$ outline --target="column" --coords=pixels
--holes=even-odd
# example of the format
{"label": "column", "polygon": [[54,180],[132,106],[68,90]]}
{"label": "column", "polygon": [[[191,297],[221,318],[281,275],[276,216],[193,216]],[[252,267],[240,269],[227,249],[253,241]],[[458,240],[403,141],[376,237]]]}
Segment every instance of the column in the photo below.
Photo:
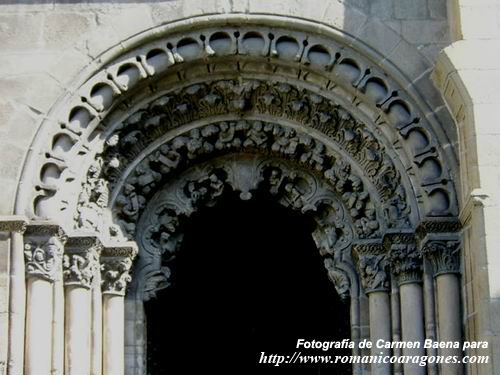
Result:
{"label": "column", "polygon": [[[407,342],[419,343],[419,348],[403,348],[403,356],[417,356],[421,357],[425,356],[424,342],[425,338],[423,293],[422,288],[422,256],[417,248],[414,235],[409,233],[397,233],[387,237],[388,243],[387,245],[390,250],[391,268],[395,281],[400,291],[401,320],[402,326],[402,341]],[[413,363],[404,363],[404,375],[426,375],[426,367]]]}
{"label": "column", "polygon": [[92,309],[91,328],[91,375],[102,375],[102,329],[103,325],[102,306],[101,281],[100,272],[97,272],[93,280],[91,292],[92,293],[91,300]]}
{"label": "column", "polygon": [[28,222],[26,218],[18,216],[8,216],[0,218],[0,231],[10,233],[10,248],[8,270],[9,279],[8,320],[8,334],[4,336],[7,342],[2,341],[6,347],[7,352],[6,373],[13,375],[23,375],[24,361],[24,353],[23,349],[24,345],[25,329],[25,306],[26,302],[25,271],[23,250],[24,246],[23,234],[26,229]]}
{"label": "column", "polygon": [[95,236],[79,234],[69,237],[63,259],[64,291],[65,297],[65,311],[66,315],[65,324],[65,375],[89,375],[91,367],[91,313],[92,309],[91,298],[91,288],[94,276],[99,272],[99,260],[100,242]]}
{"label": "column", "polygon": [[53,341],[52,328],[54,295],[53,290],[53,283],[61,277],[61,271],[62,257],[64,245],[64,236],[58,225],[53,224],[36,224],[28,225],[25,235],[24,251],[27,286],[26,319],[25,355],[25,375],[48,375],[52,369],[52,347]]}
{"label": "column", "polygon": [[128,242],[127,244],[114,246],[105,246],[102,251],[101,262],[102,266],[101,271],[103,303],[102,305],[103,323],[103,375],[124,375],[124,362],[125,358],[124,351],[125,344],[124,339],[125,324],[124,321],[124,298],[127,285],[131,278],[129,273],[131,268],[133,259],[137,253],[137,247],[135,243]]}
{"label": "column", "polygon": [[[376,347],[377,341],[382,340],[385,342],[391,342],[391,308],[390,297],[389,264],[383,243],[379,242],[377,243],[366,243],[353,245],[353,252],[357,258],[358,267],[362,284],[366,294],[368,294],[369,304],[370,337],[373,344],[371,355],[378,356],[387,357],[391,355],[390,349],[380,349]],[[371,367],[371,375],[391,375],[391,365],[386,358],[386,363],[373,363]]]}
{"label": "column", "polygon": [[[422,243],[422,251],[432,264],[433,272],[436,282],[437,295],[438,337],[439,341],[445,341],[462,342],[460,291],[460,281],[459,277],[460,269],[460,260],[459,256],[460,248],[460,243],[456,235],[450,234],[431,233],[426,235]],[[463,374],[463,366],[458,363],[441,364],[441,370],[440,374],[447,375],[459,375]],[[463,350],[459,349],[440,349],[439,355],[448,356],[456,356],[461,359]]]}

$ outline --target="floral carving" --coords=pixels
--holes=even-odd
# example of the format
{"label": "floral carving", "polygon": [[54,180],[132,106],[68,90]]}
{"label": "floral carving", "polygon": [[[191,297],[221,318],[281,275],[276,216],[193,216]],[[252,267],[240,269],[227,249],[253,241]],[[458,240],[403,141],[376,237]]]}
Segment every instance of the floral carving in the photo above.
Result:
{"label": "floral carving", "polygon": [[26,275],[29,277],[38,277],[52,282],[59,279],[61,269],[63,249],[64,246],[61,240],[57,236],[53,236],[48,239],[36,241],[37,240],[29,240],[25,243],[24,250]]}
{"label": "floral carving", "polygon": [[430,261],[433,267],[434,273],[435,276],[448,273],[460,273],[460,242],[455,239],[439,238],[437,239],[426,239],[422,247],[422,252]]}
{"label": "floral carving", "polygon": [[391,244],[390,256],[392,272],[396,279],[398,284],[401,285],[407,283],[421,282],[422,274],[423,270],[422,265],[422,254],[417,249],[416,244]]}

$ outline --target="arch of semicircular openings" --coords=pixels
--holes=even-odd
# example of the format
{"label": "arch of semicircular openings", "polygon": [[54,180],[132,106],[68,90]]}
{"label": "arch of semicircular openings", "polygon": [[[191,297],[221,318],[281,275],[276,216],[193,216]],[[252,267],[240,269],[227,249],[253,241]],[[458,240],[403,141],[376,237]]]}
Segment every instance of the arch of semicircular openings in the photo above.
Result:
{"label": "arch of semicircular openings", "polygon": [[[73,198],[81,191],[81,185],[87,178],[86,171],[97,157],[122,139],[130,139],[127,129],[141,119],[142,127],[137,135],[157,136],[193,121],[212,116],[230,115],[234,118],[257,115],[283,117],[301,124],[311,124],[326,136],[336,140],[339,144],[356,148],[374,140],[376,145],[365,158],[379,159],[376,150],[388,156],[381,161],[395,166],[406,192],[417,203],[411,213],[414,224],[423,216],[448,216],[456,214],[456,199],[450,172],[453,168],[453,158],[440,148],[439,127],[429,123],[416,101],[401,89],[398,82],[359,51],[345,48],[341,38],[310,32],[305,25],[270,29],[250,22],[240,27],[226,26],[177,31],[170,35],[145,44],[122,55],[84,83],[73,97],[68,99],[57,114],[58,126],[42,133],[33,148],[38,150],[28,161],[30,171],[36,168],[32,185],[25,183],[19,195],[20,209],[31,217],[54,217],[67,215],[68,223],[78,230],[78,199]],[[337,135],[334,124],[351,116],[367,128],[343,128],[345,120]],[[235,77],[240,84],[220,83],[217,88],[211,83],[219,77]],[[159,105],[163,107],[171,122],[153,110]],[[152,113],[144,113],[145,108],[151,109],[151,98],[162,99],[154,102]],[[143,139],[138,139],[139,146],[145,146]]]}

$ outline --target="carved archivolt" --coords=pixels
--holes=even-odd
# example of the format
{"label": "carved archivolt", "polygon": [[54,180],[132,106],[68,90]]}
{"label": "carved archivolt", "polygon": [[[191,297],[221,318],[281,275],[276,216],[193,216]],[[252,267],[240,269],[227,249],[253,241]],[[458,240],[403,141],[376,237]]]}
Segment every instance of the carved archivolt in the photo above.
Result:
{"label": "carved archivolt", "polygon": [[[350,262],[349,246],[353,237],[353,223],[338,193],[322,178],[292,162],[269,157],[246,154],[238,154],[219,158],[187,170],[159,191],[149,202],[138,224],[137,239],[143,252],[138,262],[136,274],[137,278],[136,291],[141,297],[147,299],[153,297],[158,290],[168,286],[170,273],[168,264],[175,256],[183,237],[183,221],[200,208],[213,205],[226,194],[232,192],[238,193],[241,199],[251,199],[255,193],[268,195],[284,206],[313,216],[317,224],[313,234],[321,254],[329,259],[327,266],[332,279],[341,295],[345,296],[351,285],[346,272],[339,268],[339,264]],[[346,278],[340,279],[341,273]]]}
{"label": "carved archivolt", "polygon": [[[31,191],[23,191],[21,199],[32,199],[27,208],[28,215],[48,216],[73,215],[77,205],[71,197],[79,195],[84,172],[96,157],[115,141],[108,136],[138,119],[145,128],[124,133],[132,154],[144,143],[143,132],[156,136],[168,128],[173,129],[198,118],[230,113],[233,117],[257,114],[282,118],[317,129],[333,140],[358,163],[368,178],[375,180],[379,195],[386,199],[411,193],[410,205],[422,212],[411,212],[414,221],[423,215],[444,216],[456,213],[456,198],[448,173],[450,168],[432,127],[415,102],[385,72],[358,53],[343,46],[339,40],[298,30],[247,25],[233,28],[226,23],[225,27],[199,30],[195,27],[151,42],[121,56],[82,85],[59,113],[58,129],[42,132],[50,137],[35,154],[44,156],[33,161],[38,172]],[[138,107],[132,119],[123,122],[121,113],[129,112],[132,105],[152,96],[157,98],[151,112]],[[218,76],[240,76],[239,85],[229,80],[213,82]],[[406,192],[396,192],[390,185],[405,186]],[[87,223],[88,209],[80,220]],[[189,84],[189,80],[210,83]],[[240,79],[247,76],[267,78]],[[112,161],[117,164],[124,161],[117,158]],[[180,85],[186,88],[171,90]],[[168,90],[167,96],[158,94]],[[105,185],[97,188],[105,191]]]}
{"label": "carved archivolt", "polygon": [[[399,185],[393,188],[402,194],[384,198],[374,192],[370,192],[360,176],[355,173],[349,161],[306,133],[287,127],[260,121],[249,121],[241,120],[236,122],[220,122],[191,130],[188,134],[176,137],[153,150],[139,163],[129,171],[127,179],[121,182],[121,190],[112,203],[116,214],[116,220],[130,237],[134,235],[135,224],[145,204],[159,186],[163,185],[173,173],[208,157],[243,151],[263,155],[273,155],[292,160],[319,175],[328,182],[344,203],[354,221],[356,232],[360,238],[377,236],[383,226],[409,226],[407,215],[409,210],[404,191]],[[86,224],[90,230],[102,226],[102,217],[96,217],[102,196],[107,197],[108,193],[94,187],[105,186],[105,181],[110,181],[113,186],[116,180],[112,177],[107,178],[105,174],[98,177],[93,174],[100,167],[91,167],[87,183],[80,198],[79,213],[77,225]],[[105,162],[110,176],[123,174],[116,172],[112,159]],[[120,154],[120,148],[110,153],[113,158]],[[89,214],[82,220],[81,214],[89,210]],[[393,167],[383,171],[397,173]],[[379,202],[378,215],[375,201]],[[379,177],[384,174],[381,168]],[[92,192],[88,195],[83,195],[87,191]]]}
{"label": "carved archivolt", "polygon": [[[145,282],[141,287],[144,299],[154,295],[155,290],[167,286],[170,270],[164,261],[176,251],[182,238],[182,220],[200,207],[213,204],[229,190],[239,191],[241,199],[250,199],[255,190],[265,191],[290,208],[314,213],[318,226],[313,235],[320,252],[331,259],[325,265],[341,296],[347,292],[346,276],[352,279],[350,255],[344,251],[353,240],[370,240],[370,245],[355,246],[362,283],[366,291],[386,290],[390,281],[389,258],[381,240],[387,229],[414,230],[421,219],[457,216],[455,189],[449,174],[455,169],[455,158],[440,145],[450,143],[419,100],[406,94],[410,83],[392,78],[399,75],[373,64],[368,51],[361,53],[331,34],[317,34],[314,25],[298,28],[284,21],[267,28],[265,19],[257,27],[250,16],[232,24],[229,15],[223,23],[206,28],[193,24],[166,35],[151,37],[138,48],[129,48],[90,77],[61,102],[41,128],[25,171],[17,206],[29,217],[58,219],[67,230],[83,229],[107,237],[138,239],[148,261],[140,260]],[[104,291],[123,295],[133,258],[108,256],[102,257]],[[27,267],[50,279],[55,261],[55,243],[37,244],[26,247]],[[411,244],[392,244],[393,273],[400,279],[420,270],[420,255]],[[431,242],[421,251],[432,261],[437,272],[457,269],[453,240],[443,243]],[[85,259],[67,256],[65,263],[68,277],[88,286]],[[237,155],[240,169],[255,177],[250,182],[228,165],[229,155]],[[169,191],[169,199],[161,202],[164,192]],[[446,259],[436,253],[451,254]]]}

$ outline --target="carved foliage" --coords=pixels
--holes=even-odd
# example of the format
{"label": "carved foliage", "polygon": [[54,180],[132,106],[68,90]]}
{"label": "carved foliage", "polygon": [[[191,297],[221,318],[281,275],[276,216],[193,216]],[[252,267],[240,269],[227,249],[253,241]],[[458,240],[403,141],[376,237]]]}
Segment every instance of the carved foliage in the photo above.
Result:
{"label": "carved foliage", "polygon": [[422,256],[415,244],[391,244],[390,256],[392,273],[395,277],[398,284],[401,285],[405,283],[420,282],[422,277]]}
{"label": "carved foliage", "polygon": [[460,273],[460,242],[455,239],[445,239],[428,239],[424,241],[422,248],[422,252],[430,261],[433,267],[434,273],[435,276],[448,273]]}
{"label": "carved foliage", "polygon": [[64,248],[64,244],[58,236],[52,236],[48,238],[34,238],[27,240],[24,247],[25,265],[26,273],[27,277],[38,277],[52,282],[59,279],[61,270],[62,256]]}

